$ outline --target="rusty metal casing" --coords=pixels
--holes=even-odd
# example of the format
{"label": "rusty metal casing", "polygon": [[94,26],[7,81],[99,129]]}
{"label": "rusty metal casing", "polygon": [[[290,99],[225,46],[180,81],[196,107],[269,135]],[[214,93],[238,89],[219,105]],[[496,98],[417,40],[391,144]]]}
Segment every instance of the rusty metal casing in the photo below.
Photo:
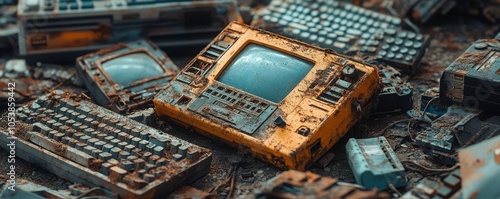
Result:
{"label": "rusty metal casing", "polygon": [[[190,127],[209,137],[220,139],[230,145],[249,151],[255,156],[280,168],[304,170],[336,143],[370,108],[374,99],[380,88],[380,83],[376,67],[372,66],[335,53],[329,50],[323,49],[272,33],[237,23],[232,23],[190,62],[172,82],[154,98],[156,115],[173,120]],[[239,55],[247,52],[248,46],[260,48],[269,54],[288,58],[270,64],[283,64],[300,60],[311,64],[305,76],[297,82],[296,86],[289,84],[271,84],[257,88],[267,92],[268,97],[272,98],[287,85],[291,90],[281,99],[272,101],[220,82],[218,78],[226,71],[232,68]],[[241,74],[241,78],[249,81],[257,78],[259,72],[268,75],[268,71],[250,71],[249,74]],[[269,79],[256,79],[260,81],[269,81],[280,78],[287,79],[283,74],[270,74]]]}

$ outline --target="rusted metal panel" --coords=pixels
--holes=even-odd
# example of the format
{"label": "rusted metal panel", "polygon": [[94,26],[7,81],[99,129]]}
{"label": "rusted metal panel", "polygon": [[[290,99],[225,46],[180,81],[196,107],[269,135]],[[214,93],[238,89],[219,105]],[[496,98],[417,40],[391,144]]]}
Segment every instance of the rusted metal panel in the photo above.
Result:
{"label": "rusted metal panel", "polygon": [[457,59],[445,69],[440,81],[440,100],[446,102],[452,102],[462,104],[463,106],[482,109],[494,113],[500,113],[500,82],[498,81],[500,78],[500,39],[482,39],[475,42]]}
{"label": "rusted metal panel", "polygon": [[[99,104],[119,113],[124,113],[131,112],[138,109],[152,107],[152,100],[155,94],[170,81],[177,74],[179,70],[169,57],[154,44],[146,40],[141,40],[129,43],[121,43],[101,50],[95,53],[91,53],[77,58],[77,71],[80,78],[89,90],[93,99]],[[115,61],[115,65],[105,64]],[[112,70],[110,68],[119,65],[116,69]],[[139,72],[147,75],[138,76]]]}
{"label": "rusted metal panel", "polygon": [[[281,168],[304,170],[317,160],[343,136],[366,112],[370,111],[380,83],[376,67],[305,43],[259,29],[236,23],[232,23],[192,60],[155,98],[155,110],[158,116],[167,117],[192,128],[205,135],[223,140],[230,145],[247,148],[257,157]],[[232,70],[233,66],[244,71],[232,73],[231,81],[226,81],[226,72]],[[254,67],[249,65],[259,62],[265,62]],[[277,67],[255,69],[273,65]],[[275,69],[287,68],[284,72]]]}
{"label": "rusted metal panel", "polygon": [[[18,109],[18,116],[19,122],[15,131],[17,156],[37,165],[67,180],[91,186],[103,187],[117,193],[123,198],[153,198],[161,197],[171,192],[178,187],[190,183],[208,173],[211,161],[211,151],[197,146],[175,137],[93,104],[75,95],[57,90],[32,102]],[[11,138],[5,129],[1,129],[0,140],[3,147],[7,147]]]}
{"label": "rusted metal panel", "polygon": [[364,198],[381,199],[390,198],[390,194],[373,189],[374,190],[366,190],[356,185],[339,182],[336,178],[325,177],[309,172],[301,172],[293,170],[289,170],[282,173],[266,182],[262,189],[256,191],[255,197],[259,199],[274,198],[286,199],[299,198],[328,198],[332,199],[349,198]]}
{"label": "rusted metal panel", "polygon": [[500,198],[500,191],[498,188],[498,180],[500,177],[500,136],[496,136],[496,137],[489,139],[466,148],[459,151],[458,155],[461,169],[462,183],[462,196],[467,199],[482,198]]}

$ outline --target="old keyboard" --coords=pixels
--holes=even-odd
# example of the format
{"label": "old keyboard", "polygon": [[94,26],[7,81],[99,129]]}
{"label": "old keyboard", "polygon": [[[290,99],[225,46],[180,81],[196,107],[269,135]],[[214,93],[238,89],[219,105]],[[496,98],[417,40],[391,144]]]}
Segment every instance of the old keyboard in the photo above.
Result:
{"label": "old keyboard", "polygon": [[370,55],[372,59],[380,61],[401,69],[406,73],[414,73],[429,43],[428,36],[421,35],[416,33],[400,29],[402,25],[399,18],[365,9],[351,4],[328,0],[311,1],[305,0],[273,0],[269,6],[256,16],[256,20],[254,20],[254,25],[268,30],[283,34],[290,37],[325,48],[330,48],[340,53],[361,52],[360,56]]}
{"label": "old keyboard", "polygon": [[[99,186],[110,190],[125,198],[137,197],[148,198],[164,195],[183,185],[190,183],[208,173],[211,161],[211,151],[197,146],[142,124],[86,101],[77,99],[61,91],[55,91],[50,94],[42,97],[19,109],[17,114],[21,122],[20,126],[26,126],[26,136],[17,135],[22,138],[18,147],[26,153],[21,157],[46,169],[67,180],[93,186]],[[0,133],[0,141],[7,142],[6,133]]]}

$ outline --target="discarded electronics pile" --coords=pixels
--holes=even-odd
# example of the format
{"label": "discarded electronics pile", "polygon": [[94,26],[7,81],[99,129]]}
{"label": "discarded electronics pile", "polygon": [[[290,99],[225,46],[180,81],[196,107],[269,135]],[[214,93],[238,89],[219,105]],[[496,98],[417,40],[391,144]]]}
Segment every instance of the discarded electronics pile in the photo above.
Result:
{"label": "discarded electronics pile", "polygon": [[[0,67],[1,105],[5,111],[0,121],[0,145],[11,154],[8,159],[20,158],[74,184],[64,191],[52,190],[46,186],[9,176],[0,178],[1,198],[168,198],[218,198],[219,187],[230,182],[229,193],[223,197],[234,197],[235,177],[221,179],[208,190],[198,190],[188,186],[216,170],[212,168],[217,155],[207,146],[188,136],[174,136],[173,129],[164,127],[177,125],[187,128],[182,134],[198,133],[236,148],[247,157],[254,157],[285,171],[256,188],[247,198],[388,198],[422,199],[431,198],[499,198],[500,192],[495,186],[500,173],[500,38],[477,40],[445,70],[441,77],[439,88],[432,88],[421,94],[419,109],[414,111],[414,91],[407,78],[416,74],[430,44],[431,36],[410,29],[416,27],[409,19],[385,14],[342,1],[326,0],[271,0],[268,6],[255,7],[253,21],[241,16],[236,2],[231,0],[171,1],[158,0],[102,1],[71,0],[20,0],[16,2],[1,2],[17,11],[17,21],[12,21],[12,9],[2,9],[2,48],[12,43],[19,57],[7,56]],[[306,171],[316,164],[328,164],[333,158],[329,149],[342,143],[341,138],[349,138],[345,146],[346,163],[357,184],[341,182],[336,176],[328,177]],[[357,124],[370,119],[406,113],[411,117],[387,125],[378,135],[355,139],[352,131]],[[425,24],[438,9],[443,15],[454,6],[455,1],[418,1],[408,11],[416,22]],[[409,143],[422,152],[426,161],[412,160],[399,150],[405,144],[395,143],[386,133],[401,124]],[[186,66],[177,66],[162,49],[169,48],[185,49],[206,45]],[[48,60],[75,60],[75,67],[47,64]],[[421,172],[429,176],[418,182],[410,182],[408,175]],[[493,6],[483,10],[490,20],[498,19]]]}

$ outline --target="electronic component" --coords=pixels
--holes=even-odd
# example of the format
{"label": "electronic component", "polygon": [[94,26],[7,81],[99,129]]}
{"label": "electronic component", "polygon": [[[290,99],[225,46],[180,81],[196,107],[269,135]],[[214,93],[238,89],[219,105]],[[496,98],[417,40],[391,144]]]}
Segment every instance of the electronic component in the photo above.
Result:
{"label": "electronic component", "polygon": [[452,133],[472,119],[477,116],[481,112],[478,110],[464,110],[462,107],[454,105],[456,106],[450,106],[445,114],[433,122],[430,128],[421,133],[416,136],[416,143],[422,147],[433,150],[448,153],[453,153],[457,145],[455,135]]}
{"label": "electronic component", "polygon": [[178,50],[192,46],[205,46],[222,29],[230,22],[234,20],[241,20],[234,0],[199,0],[195,1],[177,0],[67,0],[60,1],[46,0],[20,0],[18,4],[18,23],[20,28],[19,39],[19,50],[21,55],[30,55],[29,58],[46,59],[50,57],[57,57],[59,62],[62,59],[73,59],[82,53],[95,51],[120,42],[130,42],[145,38],[150,39],[159,46],[163,48],[174,47]]}
{"label": "electronic component", "polygon": [[91,93],[93,99],[100,105],[107,107],[116,112],[123,113],[145,107],[152,106],[152,100],[155,94],[167,84],[178,73],[179,69],[170,59],[167,55],[151,42],[142,40],[126,44],[121,43],[97,52],[78,57],[77,62],[77,71],[80,78]]}
{"label": "electronic component", "polygon": [[[351,4],[334,1],[323,1],[313,2],[302,0],[273,0],[269,6],[257,16],[253,23],[256,26],[325,48],[332,49],[340,53],[350,54],[355,51],[356,56],[362,57],[364,60],[369,59],[385,63],[400,69],[405,73],[413,73],[415,72],[426,49],[429,44],[428,36],[418,34],[400,29],[401,25],[401,21],[399,18],[368,10]],[[364,56],[370,56],[368,59]]]}
{"label": "electronic component", "polygon": [[[96,105],[71,94],[57,90],[18,109],[17,114],[19,122],[15,131],[17,156],[22,158],[43,168],[66,180],[90,186],[102,187],[114,192],[124,198],[151,198],[164,195],[183,185],[190,183],[208,173],[211,161],[211,151],[197,146]],[[0,142],[3,147],[7,147],[12,135],[4,128],[7,124],[2,124],[2,129],[0,133]]]}
{"label": "electronic component", "polygon": [[458,155],[460,164],[460,171],[462,178],[462,189],[461,193],[464,198],[496,198],[500,197],[500,191],[498,188],[497,183],[500,176],[500,136],[495,137],[490,139],[463,149],[459,151]]}
{"label": "electronic component", "polygon": [[435,87],[434,87],[425,91],[421,96],[420,111],[424,112],[425,111],[426,116],[431,116],[432,119],[435,119],[443,115],[447,112],[449,106],[448,106],[439,102],[439,88]]}
{"label": "electronic component", "polygon": [[409,110],[413,108],[413,100],[412,96],[413,92],[410,83],[404,81],[400,78],[401,76],[400,72],[392,67],[382,65],[377,68],[379,68],[379,75],[381,80],[382,88],[378,96],[378,101],[377,106],[373,114],[379,114],[399,112],[405,111]]}
{"label": "electronic component", "polygon": [[154,99],[155,109],[158,116],[169,118],[192,128],[209,137],[219,138],[230,145],[247,148],[257,157],[281,168],[304,170],[318,159],[326,152],[366,113],[370,111],[380,83],[376,68],[365,63],[304,43],[269,32],[237,23],[232,23],[204,49]]}
{"label": "electronic component", "polygon": [[484,39],[474,42],[461,56],[445,69],[440,81],[440,100],[444,102],[453,102],[461,104],[467,107],[477,108],[494,113],[500,113],[500,39]]}
{"label": "electronic component", "polygon": [[380,136],[382,137],[363,139],[358,139],[350,138],[346,146],[347,155],[349,164],[357,182],[359,184],[368,189],[377,188],[383,190],[389,189],[389,183],[396,187],[406,186],[405,172],[404,168],[389,144],[385,138],[386,137]]}
{"label": "electronic component", "polygon": [[460,195],[461,183],[462,179],[460,173],[462,172],[458,169],[453,171],[442,180],[438,181],[431,180],[427,178],[424,179],[420,182],[412,189],[403,195],[400,199],[435,199],[456,198],[462,198],[460,197],[456,197]]}
{"label": "electronic component", "polygon": [[421,133],[416,136],[416,143],[421,146],[427,149],[426,153],[438,162],[444,163],[448,165],[453,165],[456,161],[453,155],[457,149],[469,146],[476,143],[489,139],[497,135],[500,135],[500,116],[492,115],[487,112],[473,109],[465,110],[459,106],[454,105],[449,108],[447,113],[434,121],[429,129]]}
{"label": "electronic component", "polygon": [[304,198],[328,198],[332,199],[349,198],[363,198],[380,199],[391,198],[390,194],[376,190],[365,190],[356,186],[357,185],[338,182],[338,180],[334,178],[325,177],[309,172],[301,172],[293,170],[289,170],[282,173],[266,182],[261,190],[257,191],[255,198],[260,199],[281,199]]}

